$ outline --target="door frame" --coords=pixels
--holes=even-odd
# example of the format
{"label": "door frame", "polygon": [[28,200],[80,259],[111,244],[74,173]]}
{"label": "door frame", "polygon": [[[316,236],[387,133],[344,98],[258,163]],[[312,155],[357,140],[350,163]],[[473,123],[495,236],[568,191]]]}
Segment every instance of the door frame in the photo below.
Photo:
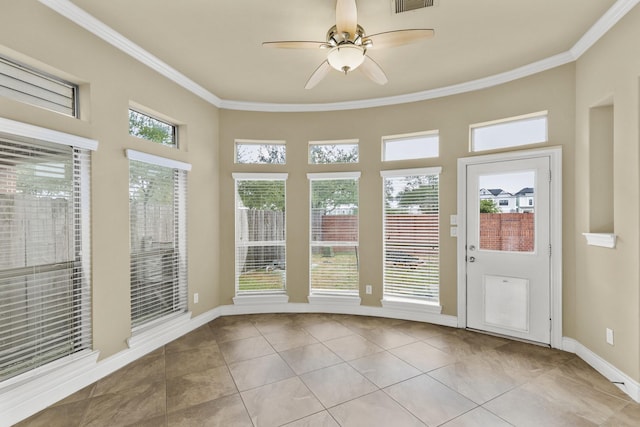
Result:
{"label": "door frame", "polygon": [[550,339],[552,348],[562,348],[562,202],[562,147],[548,147],[548,148],[513,151],[495,154],[490,154],[459,158],[457,168],[457,180],[458,184],[457,199],[457,311],[458,328],[467,328],[467,264],[465,260],[466,255],[467,237],[466,229],[467,219],[467,167],[473,165],[513,160],[523,160],[539,157],[549,157],[551,175],[550,190],[550,241],[551,245],[550,268],[550,305],[551,327]]}

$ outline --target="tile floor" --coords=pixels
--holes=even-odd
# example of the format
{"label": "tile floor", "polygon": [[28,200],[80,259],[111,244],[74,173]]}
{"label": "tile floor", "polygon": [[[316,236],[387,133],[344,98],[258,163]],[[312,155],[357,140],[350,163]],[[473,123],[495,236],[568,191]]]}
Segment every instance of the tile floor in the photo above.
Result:
{"label": "tile floor", "polygon": [[300,427],[361,426],[365,427],[442,426],[451,427],[474,426],[640,426],[640,406],[577,357],[568,353],[456,329],[422,323],[358,316],[314,314],[269,314],[222,317],[186,335],[24,421],[19,426],[147,426]]}

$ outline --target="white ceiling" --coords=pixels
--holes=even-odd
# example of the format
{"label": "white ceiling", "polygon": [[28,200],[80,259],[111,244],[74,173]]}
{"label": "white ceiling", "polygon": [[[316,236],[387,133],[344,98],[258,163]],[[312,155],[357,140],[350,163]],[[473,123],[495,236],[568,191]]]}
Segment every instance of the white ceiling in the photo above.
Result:
{"label": "white ceiling", "polygon": [[326,57],[326,50],[265,49],[260,45],[264,41],[289,40],[324,41],[328,28],[335,24],[335,0],[108,0],[40,0],[44,3],[66,3],[77,6],[174,69],[182,76],[224,101],[251,103],[286,104],[327,104],[405,96],[477,80],[508,72],[562,54],[566,55],[556,65],[571,60],[569,53],[603,16],[611,21],[612,11],[625,3],[629,10],[638,0],[535,0],[436,0],[438,6],[396,15],[392,13],[392,0],[358,0],[358,21],[368,34],[400,29],[435,28],[435,38],[414,44],[370,52],[370,56],[385,70],[390,82],[384,86],[377,85],[358,72],[343,75],[335,71],[311,90],[303,89],[308,77]]}

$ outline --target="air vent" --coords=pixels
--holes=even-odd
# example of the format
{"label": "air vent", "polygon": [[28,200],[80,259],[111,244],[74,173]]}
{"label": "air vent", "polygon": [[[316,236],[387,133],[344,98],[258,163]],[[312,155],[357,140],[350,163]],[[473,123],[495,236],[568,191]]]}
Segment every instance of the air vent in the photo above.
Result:
{"label": "air vent", "polygon": [[435,6],[436,0],[394,0],[395,9],[395,13],[401,13],[421,9]]}

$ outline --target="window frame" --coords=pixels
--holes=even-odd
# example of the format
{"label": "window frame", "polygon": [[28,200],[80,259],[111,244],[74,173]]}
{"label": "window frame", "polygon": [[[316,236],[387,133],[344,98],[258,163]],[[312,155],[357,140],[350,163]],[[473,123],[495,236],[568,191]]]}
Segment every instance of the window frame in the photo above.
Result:
{"label": "window frame", "polygon": [[[131,172],[131,161],[145,163],[153,167],[161,167],[172,171],[173,179],[172,185],[174,197],[172,201],[173,209],[173,232],[174,238],[171,249],[172,265],[175,269],[171,282],[162,281],[163,285],[170,282],[173,287],[172,291],[175,302],[174,307],[169,313],[162,315],[157,311],[150,319],[138,322],[133,316],[135,302],[131,302],[131,313],[132,335],[137,335],[153,327],[166,322],[186,312],[188,308],[188,291],[187,268],[188,263],[187,244],[187,175],[191,168],[191,164],[134,150],[126,149],[126,156],[130,161],[129,170]],[[133,294],[133,276],[138,273],[134,269],[134,249],[131,242],[134,233],[130,231],[130,257],[132,268],[130,272],[131,278],[131,291]],[[162,267],[166,261],[162,259],[162,251],[155,251],[161,257],[159,262]],[[131,213],[131,200],[128,206]],[[129,186],[131,189],[131,181],[129,177]]]}
{"label": "window frame", "polygon": [[[440,297],[440,258],[441,236],[440,216],[441,212],[440,205],[440,178],[442,171],[441,167],[387,170],[381,171],[383,199],[382,206],[383,260],[383,306],[387,303],[412,303],[425,304],[439,307]],[[437,284],[428,285],[437,287],[437,296],[429,298],[410,292],[411,285],[399,283],[393,286],[399,288],[406,286],[407,292],[389,292],[387,264],[397,261],[394,267],[399,270],[403,279],[416,279],[422,264],[412,265],[421,260],[415,255],[408,251],[401,257],[396,254],[388,259],[388,241],[387,234],[388,230],[387,219],[388,214],[387,203],[387,178],[405,178],[418,176],[425,177],[430,176],[437,176],[437,210],[436,214],[437,258],[436,263],[430,263],[424,267],[427,268],[435,264],[437,273]],[[421,248],[415,246],[407,246],[407,249],[421,252]],[[405,245],[406,241],[402,240],[399,242]],[[410,260],[405,262],[405,256]]]}
{"label": "window frame", "polygon": [[[231,173],[234,180],[234,231],[235,235],[234,244],[234,273],[235,297],[259,296],[279,294],[286,294],[287,286],[286,266],[287,264],[287,238],[286,227],[287,223],[286,212],[287,197],[286,196],[286,182],[288,178],[288,173]],[[263,245],[258,245],[249,243],[245,245],[242,242],[239,229],[239,202],[238,181],[282,181],[284,184],[283,201],[284,209],[283,214],[284,218],[284,240],[274,240],[260,241]],[[248,248],[252,246],[282,246],[284,253],[284,264],[285,266],[282,279],[282,287],[279,289],[261,289],[252,291],[240,290],[240,272],[238,260],[238,252],[241,247]]]}
{"label": "window frame", "polygon": [[[473,153],[488,152],[507,149],[544,144],[549,142],[549,115],[547,110],[532,113],[510,117],[484,122],[469,125],[469,152]],[[476,132],[479,130],[493,128],[505,125],[516,125],[541,119],[544,118],[544,131],[545,135],[542,140],[525,140],[511,144],[504,144],[487,148],[476,148]]]}
{"label": "window frame", "polygon": [[[358,164],[360,160],[359,139],[345,139],[341,140],[333,140],[313,141],[309,141],[308,146],[308,165],[325,165],[348,164]],[[346,161],[328,162],[320,163],[312,162],[312,146],[338,146],[340,145],[352,145],[357,148],[356,157],[356,161]]]}
{"label": "window frame", "polygon": [[[310,302],[312,297],[327,296],[339,296],[353,298],[357,297],[359,302],[359,287],[360,277],[358,257],[359,241],[359,222],[360,199],[359,180],[362,172],[337,172],[315,173],[308,173],[307,176],[309,183],[309,261],[308,269],[309,279],[309,288]],[[358,203],[357,226],[355,230],[357,237],[357,241],[334,241],[314,240],[313,213],[313,183],[317,181],[328,181],[330,180],[354,180],[357,186],[358,191],[357,200]],[[313,259],[313,251],[314,247],[349,247],[354,246],[356,251],[356,268],[357,278],[355,287],[344,289],[314,288],[312,279]]]}
{"label": "window frame", "polygon": [[158,144],[164,146],[177,149],[180,148],[178,135],[179,133],[179,125],[168,119],[164,118],[160,118],[160,115],[148,112],[143,108],[131,104],[128,109],[128,118],[131,119],[131,113],[134,113],[143,117],[157,122],[161,125],[167,125],[171,130],[171,143],[167,143],[158,141],[135,134],[132,133],[131,125],[129,125],[129,135],[133,137]]}
{"label": "window frame", "polygon": [[[287,164],[287,158],[286,151],[287,145],[285,140],[264,140],[242,139],[235,139],[234,142],[234,164],[241,165],[264,165],[281,166]],[[238,147],[244,145],[267,146],[282,146],[284,149],[284,161],[276,163],[268,162],[251,162],[253,161],[241,162],[238,157],[239,153]]]}
{"label": "window frame", "polygon": [[[11,69],[7,75],[0,71],[0,77],[6,76],[0,80],[6,83],[8,90],[15,92],[12,96],[6,96],[13,100],[75,118],[79,118],[79,85],[4,56],[0,54],[0,67],[4,64]],[[71,100],[67,106],[61,102],[63,97]],[[36,88],[40,91],[40,95],[33,93],[29,88]],[[60,91],[69,90],[70,94],[66,95]]]}
{"label": "window frame", "polygon": [[[7,119],[0,117],[0,132],[6,140],[19,144],[26,139],[31,146],[42,144],[52,146],[61,145],[70,147],[69,157],[72,167],[71,185],[72,189],[73,237],[75,247],[72,261],[74,274],[73,314],[75,325],[69,332],[75,343],[72,351],[44,360],[40,360],[29,368],[0,381],[0,391],[33,377],[40,376],[74,362],[84,360],[94,354],[92,345],[91,263],[91,240],[90,236],[91,206],[90,156],[98,147],[98,141]],[[56,262],[51,266],[60,264]]]}
{"label": "window frame", "polygon": [[[432,159],[440,157],[440,138],[439,129],[426,131],[402,134],[383,136],[381,140],[382,147],[381,158],[383,162],[407,161],[411,160]],[[436,143],[436,148],[437,154],[432,156],[422,156],[387,159],[386,152],[387,144],[400,143],[407,141],[418,140],[423,137],[427,138],[427,143],[434,136],[437,138]]]}

